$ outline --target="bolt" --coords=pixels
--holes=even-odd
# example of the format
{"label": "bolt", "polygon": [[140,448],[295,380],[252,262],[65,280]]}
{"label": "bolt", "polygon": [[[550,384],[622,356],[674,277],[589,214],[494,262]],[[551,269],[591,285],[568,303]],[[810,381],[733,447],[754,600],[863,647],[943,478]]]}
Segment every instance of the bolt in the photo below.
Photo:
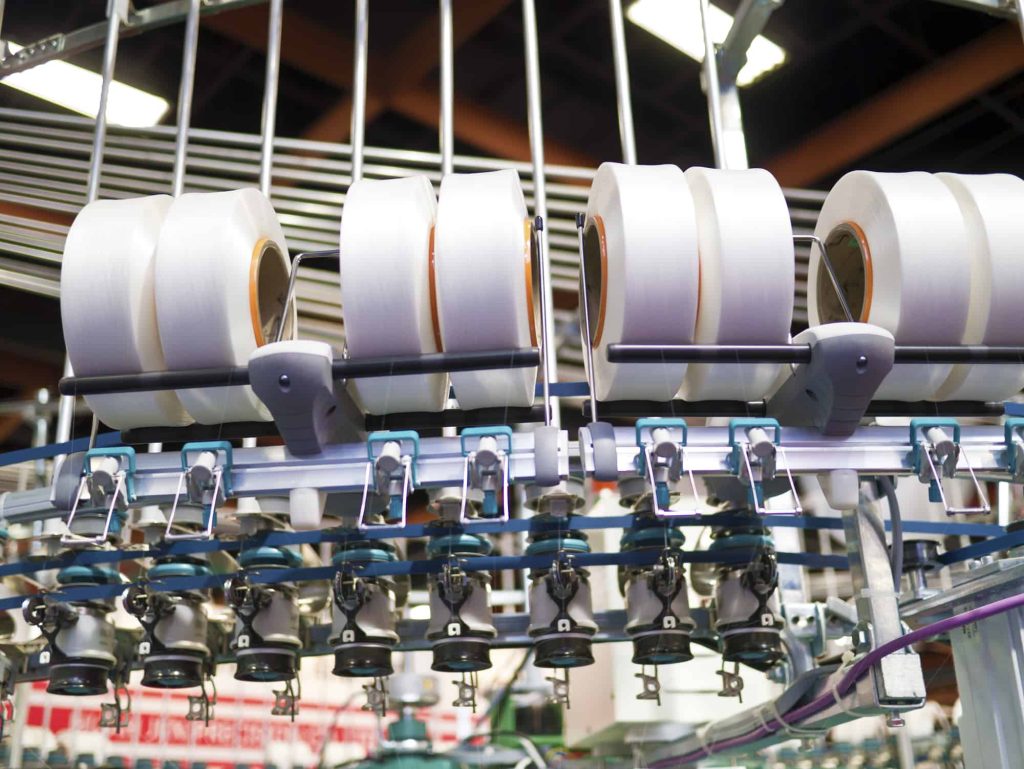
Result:
{"label": "bolt", "polygon": [[886,717],[886,723],[889,728],[899,728],[904,727],[906,723],[899,712],[889,712]]}
{"label": "bolt", "polygon": [[867,356],[862,355],[857,358],[856,363],[856,367],[858,371],[862,371],[866,368],[868,364],[868,360]]}
{"label": "bolt", "polygon": [[282,374],[279,378],[279,385],[282,389],[287,390],[290,386],[290,377],[286,374]]}

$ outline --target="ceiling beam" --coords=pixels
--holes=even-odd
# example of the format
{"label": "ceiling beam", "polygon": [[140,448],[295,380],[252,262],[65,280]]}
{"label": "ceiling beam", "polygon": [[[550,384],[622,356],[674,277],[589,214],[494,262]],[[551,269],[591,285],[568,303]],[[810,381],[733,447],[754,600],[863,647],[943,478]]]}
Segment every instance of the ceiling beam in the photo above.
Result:
{"label": "ceiling beam", "polygon": [[860,159],[982,94],[1024,70],[1024,45],[1017,27],[1006,23],[948,54],[822,126],[796,146],[777,155],[764,164],[784,186],[809,186],[850,166]]}
{"label": "ceiling beam", "polygon": [[[353,63],[353,45],[349,38],[330,30],[300,14],[286,10],[283,26],[282,61],[292,67],[345,91],[351,90]],[[515,160],[529,159],[529,143],[526,125],[517,126],[505,116],[456,95],[454,107],[454,133],[457,139],[487,154]],[[402,74],[394,81],[403,85],[386,99],[386,108],[423,125],[436,129],[439,119],[439,95],[436,86],[412,84],[408,76]],[[203,27],[261,52],[266,50],[266,13],[258,8],[245,8],[203,19]],[[553,164],[594,166],[598,163],[586,154],[548,139],[545,143],[546,161]],[[407,51],[422,43],[431,24],[428,19],[398,47]],[[347,102],[339,102],[332,110],[337,124],[347,130],[349,120]],[[427,46],[433,57],[437,56],[436,31],[437,17],[433,14],[434,43]],[[460,22],[455,31],[460,35],[471,27]],[[380,97],[368,93],[367,108]],[[436,65],[436,57],[423,76],[430,73]],[[475,15],[476,23],[482,28],[482,15]],[[480,4],[493,8],[497,0]],[[426,64],[416,64],[416,69],[422,69]]]}
{"label": "ceiling beam", "polygon": [[[368,80],[365,122],[368,126],[375,118],[392,107],[394,92],[420,84],[440,64],[439,37],[439,13],[433,12],[384,56],[372,56],[368,64]],[[457,0],[453,5],[453,46],[456,51],[510,5],[513,0]],[[328,109],[304,134],[304,138],[322,141],[344,142],[348,139],[351,125],[351,96],[346,94]]]}

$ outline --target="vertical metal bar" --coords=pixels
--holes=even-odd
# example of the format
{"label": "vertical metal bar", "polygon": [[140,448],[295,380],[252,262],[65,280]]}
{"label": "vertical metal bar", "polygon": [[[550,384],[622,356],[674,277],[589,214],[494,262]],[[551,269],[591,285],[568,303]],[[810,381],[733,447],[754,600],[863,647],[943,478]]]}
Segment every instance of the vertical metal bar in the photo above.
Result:
{"label": "vertical metal bar", "polygon": [[638,162],[634,130],[628,62],[621,0],[609,0],[609,4],[612,38],[619,125],[623,162],[634,166]]}
{"label": "vertical metal bar", "polygon": [[454,67],[453,57],[454,53],[453,34],[452,0],[440,0],[439,16],[440,20],[440,107],[439,136],[442,177],[453,173],[454,144],[453,125]]}
{"label": "vertical metal bar", "polygon": [[[0,0],[0,41],[2,41],[2,37],[3,21],[4,14],[5,0]],[[2,58],[4,53],[4,49],[0,47],[0,58]]]}
{"label": "vertical metal bar", "polygon": [[187,161],[188,143],[196,66],[201,0],[190,0],[186,22],[181,74],[177,110],[177,129],[173,172],[172,195],[177,198],[183,191]]}
{"label": "vertical metal bar", "polygon": [[108,23],[102,68],[101,87],[94,134],[86,200],[87,205],[98,198],[107,128],[107,106],[109,99],[110,84],[112,80],[117,54],[121,19],[117,0],[111,0],[108,7]]}
{"label": "vertical metal bar", "polygon": [[273,157],[280,68],[280,59],[283,17],[283,0],[270,0],[264,98],[261,123],[262,137],[260,171],[260,189],[269,199],[272,185]]}
{"label": "vertical metal bar", "polygon": [[709,0],[700,0],[700,8],[705,51],[703,66],[704,82],[708,103],[711,134],[716,166],[720,168],[725,167],[724,160],[724,145],[722,108],[715,46],[711,36],[709,6]]}
{"label": "vertical metal bar", "polygon": [[[534,215],[546,221],[547,215],[541,99],[540,68],[535,1],[523,0],[522,5],[526,60],[527,106],[534,191]],[[557,354],[553,318],[553,300],[547,230],[546,226],[537,232],[540,248],[539,262],[541,295],[540,299],[543,336],[541,341],[545,367],[545,388],[552,381],[557,381]],[[552,424],[560,427],[560,415],[558,399],[551,399]]]}
{"label": "vertical metal bar", "polygon": [[[1015,7],[1019,26],[1023,37],[1024,37],[1024,0],[1015,0]],[[2,12],[2,2],[0,2],[0,12]]]}
{"label": "vertical metal bar", "polygon": [[352,172],[351,181],[354,183],[362,178],[364,158],[368,47],[368,12],[369,0],[356,0],[355,38],[352,94],[351,135],[351,160]]}

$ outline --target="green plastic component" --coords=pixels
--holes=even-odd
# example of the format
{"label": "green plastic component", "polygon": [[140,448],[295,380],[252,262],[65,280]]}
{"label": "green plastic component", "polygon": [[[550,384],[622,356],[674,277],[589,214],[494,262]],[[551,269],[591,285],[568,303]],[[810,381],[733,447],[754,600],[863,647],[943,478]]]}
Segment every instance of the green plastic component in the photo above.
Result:
{"label": "green plastic component", "polygon": [[147,578],[153,580],[182,577],[204,576],[208,575],[212,572],[206,565],[192,562],[182,561],[173,561],[156,564],[147,571]]}
{"label": "green plastic component", "polygon": [[562,551],[569,553],[587,553],[591,551],[588,543],[585,539],[573,537],[552,537],[552,538],[535,541],[528,545],[526,555],[530,556],[550,554]]}
{"label": "green plastic component", "polygon": [[61,570],[57,576],[58,583],[62,585],[91,585],[118,584],[122,582],[121,575],[116,570],[100,566],[72,565]]}
{"label": "green plastic component", "polygon": [[449,534],[433,537],[428,541],[427,550],[429,558],[441,557],[450,554],[462,554],[489,555],[493,546],[488,539],[469,533],[464,532],[456,534]]}
{"label": "green plastic component", "polygon": [[238,556],[239,565],[245,568],[274,567],[298,567],[301,563],[301,555],[293,550],[283,547],[261,546],[253,549],[243,550]]}

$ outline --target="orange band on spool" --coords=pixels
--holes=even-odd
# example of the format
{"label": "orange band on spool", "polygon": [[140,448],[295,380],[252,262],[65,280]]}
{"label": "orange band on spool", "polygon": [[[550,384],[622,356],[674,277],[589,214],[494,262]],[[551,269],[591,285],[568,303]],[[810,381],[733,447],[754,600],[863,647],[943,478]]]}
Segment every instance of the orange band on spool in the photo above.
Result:
{"label": "orange band on spool", "polygon": [[607,278],[608,271],[607,262],[607,249],[605,225],[601,216],[595,215],[587,220],[587,229],[594,228],[597,232],[600,257],[600,300],[597,318],[591,341],[592,348],[596,349],[599,345],[602,338],[606,315],[606,305],[608,293]]}
{"label": "orange band on spool", "polygon": [[[524,268],[527,309],[531,346],[538,346],[535,310],[533,273],[534,235],[531,218],[525,218],[524,223]],[[538,297],[538,302],[543,302],[543,298]],[[537,265],[536,269],[541,269],[541,265]]]}
{"label": "orange band on spool", "polygon": [[269,243],[268,239],[262,238],[254,245],[249,274],[249,295],[251,322],[257,347],[265,345],[266,341],[263,331],[260,314],[259,287],[259,270],[263,255],[267,249]]}
{"label": "orange band on spool", "polygon": [[873,293],[873,269],[870,246],[863,230],[859,225],[853,222],[845,222],[858,241],[863,258],[864,274],[864,293],[863,304],[859,320],[862,323],[867,323],[871,308]]}
{"label": "orange band on spool", "polygon": [[438,309],[435,268],[435,253],[434,249],[435,235],[435,227],[431,226],[429,233],[428,250],[428,286],[433,335],[437,351],[442,352],[443,348]]}

